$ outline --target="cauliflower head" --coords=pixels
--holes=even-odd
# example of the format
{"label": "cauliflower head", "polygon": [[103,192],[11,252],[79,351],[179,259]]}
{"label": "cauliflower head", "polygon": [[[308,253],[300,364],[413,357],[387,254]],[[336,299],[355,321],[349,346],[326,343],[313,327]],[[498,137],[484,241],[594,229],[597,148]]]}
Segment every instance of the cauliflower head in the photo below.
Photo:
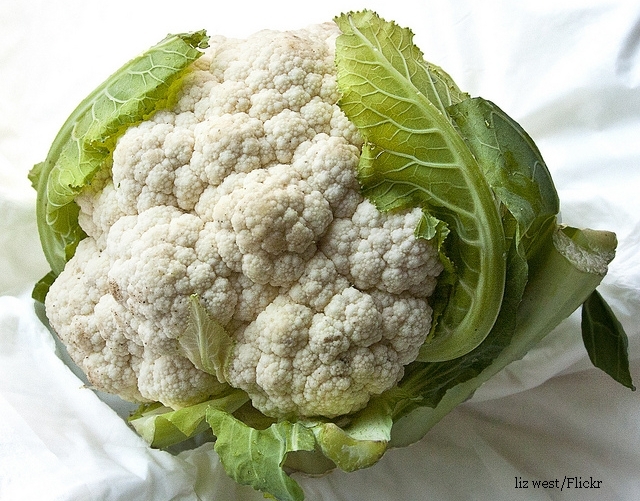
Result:
{"label": "cauliflower head", "polygon": [[[116,144],[111,168],[97,174],[76,200],[80,208],[79,223],[86,234],[46,297],[46,314],[74,360],[97,388],[136,402],[159,402],[176,409],[208,399],[227,384],[245,391],[256,408],[268,416],[338,416],[364,408],[371,397],[397,385],[407,364],[414,360],[430,329],[432,312],[428,302],[442,268],[434,243],[413,235],[422,214],[419,209],[382,213],[361,195],[356,173],[363,139],[339,107],[334,59],[337,25],[329,23],[294,32],[262,31],[244,40],[216,37],[185,78],[174,106],[125,131]],[[179,340],[188,322],[192,295],[233,339],[233,348],[222,379],[198,369],[179,348]]]}

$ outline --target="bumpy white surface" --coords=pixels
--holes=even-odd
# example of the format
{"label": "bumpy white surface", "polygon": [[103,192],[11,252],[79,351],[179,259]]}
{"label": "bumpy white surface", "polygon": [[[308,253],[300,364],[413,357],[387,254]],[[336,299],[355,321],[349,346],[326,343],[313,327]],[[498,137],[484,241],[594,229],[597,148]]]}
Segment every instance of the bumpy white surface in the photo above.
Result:
{"label": "bumpy white surface", "polygon": [[356,172],[362,138],[337,105],[334,50],[337,27],[331,22],[295,32],[262,31],[244,40],[215,37],[188,77],[174,110],[161,112],[122,135],[113,154],[112,180],[102,174],[79,199],[81,225],[88,235],[51,288],[46,301],[48,319],[95,387],[134,401],[158,401],[176,408],[206,399],[220,386],[215,377],[199,370],[178,352],[178,339],[189,322],[189,296],[196,293],[211,316],[224,325],[237,344],[224,377],[233,386],[247,391],[256,407],[269,416],[335,416],[361,409],[372,396],[394,386],[403,374],[403,366],[413,361],[431,325],[431,309],[426,301],[442,268],[433,245],[413,235],[422,213],[418,210],[383,215],[360,195]]}

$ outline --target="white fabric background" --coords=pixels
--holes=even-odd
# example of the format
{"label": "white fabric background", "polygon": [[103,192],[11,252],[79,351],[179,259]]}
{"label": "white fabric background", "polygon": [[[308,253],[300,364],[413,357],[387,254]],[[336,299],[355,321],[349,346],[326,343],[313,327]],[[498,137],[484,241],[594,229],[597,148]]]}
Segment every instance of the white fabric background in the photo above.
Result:
{"label": "white fabric background", "polygon": [[[170,33],[206,28],[210,33],[241,37],[262,28],[296,28],[326,20],[343,11],[367,7],[414,30],[417,42],[429,60],[444,67],[463,89],[494,101],[524,126],[539,145],[557,185],[566,224],[614,230],[619,238],[619,252],[600,290],[616,310],[629,335],[633,377],[640,384],[640,188],[640,8],[635,1],[579,0],[512,0],[332,1],[210,2],[46,0],[2,0],[0,12],[0,500],[78,501],[83,500],[259,500],[263,496],[226,478],[210,447],[175,456],[149,449],[125,424],[119,415],[83,385],[58,356],[54,340],[35,315],[29,295],[33,283],[48,270],[39,246],[34,215],[35,196],[25,176],[33,164],[43,159],[59,127],[82,98],[123,63]],[[636,500],[640,498],[640,392],[631,393],[591,366],[581,344],[578,320],[575,314],[521,361],[513,363],[478,392],[472,401],[457,408],[415,446],[389,452],[374,468],[350,474],[334,473],[319,479],[296,476],[311,500],[579,500]],[[601,480],[600,489],[516,489],[516,479],[563,480],[565,476]]]}

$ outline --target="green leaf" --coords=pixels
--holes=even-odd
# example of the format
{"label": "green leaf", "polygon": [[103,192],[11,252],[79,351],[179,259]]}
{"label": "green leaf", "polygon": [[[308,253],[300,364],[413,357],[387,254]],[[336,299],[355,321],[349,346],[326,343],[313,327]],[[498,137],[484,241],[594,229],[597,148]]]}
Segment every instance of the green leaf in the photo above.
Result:
{"label": "green leaf", "polygon": [[528,278],[528,266],[520,246],[513,236],[516,224],[507,212],[505,224],[510,244],[507,256],[507,277],[505,291],[500,312],[490,333],[480,345],[467,354],[449,361],[422,363],[421,357],[406,369],[405,376],[398,386],[414,398],[403,404],[398,408],[419,404],[435,407],[449,389],[465,381],[476,377],[510,344],[516,328],[517,312],[524,293]]}
{"label": "green leaf", "polygon": [[415,234],[416,238],[422,238],[426,240],[436,239],[435,241],[438,248],[440,248],[444,243],[449,233],[447,225],[430,214],[423,212],[420,220],[415,230]]}
{"label": "green leaf", "polygon": [[629,367],[628,350],[628,339],[623,327],[599,292],[595,289],[582,306],[582,337],[590,359],[594,366],[602,370],[624,386],[635,391]]}
{"label": "green leaf", "polygon": [[284,472],[283,466],[288,453],[296,451],[312,451],[315,447],[315,438],[313,432],[302,424],[285,421],[273,424],[269,428],[261,430],[251,428],[228,413],[210,408],[207,413],[207,420],[216,436],[215,449],[227,474],[239,484],[251,486],[255,489],[270,495],[281,501],[303,501],[304,494],[300,486]]}
{"label": "green leaf", "polygon": [[233,412],[246,403],[249,399],[245,393],[239,390],[234,390],[223,395],[207,401],[176,410],[166,407],[159,403],[141,406],[136,413],[129,418],[129,422],[141,437],[153,447],[163,449],[180,443],[206,430],[209,426],[206,420],[207,410],[211,408],[222,409],[228,412]]}
{"label": "green leaf", "polygon": [[[522,299],[517,307],[516,328],[505,346],[499,347],[496,357],[486,357],[486,364],[474,364],[473,358],[478,352],[472,352],[458,360],[450,363],[468,364],[469,372],[462,365],[426,364],[415,362],[406,367],[406,375],[400,383],[398,388],[406,391],[407,397],[395,407],[391,446],[397,447],[408,445],[423,437],[431,427],[458,405],[472,396],[475,390],[510,363],[521,358],[560,323],[580,307],[605,276],[608,264],[613,258],[617,242],[614,235],[609,232],[558,227],[547,247],[541,250],[538,258],[540,264],[531,270]],[[477,350],[496,349],[489,337]]]}
{"label": "green leaf", "polygon": [[505,285],[505,239],[496,202],[479,166],[443,108],[461,97],[458,93],[443,92],[444,86],[434,82],[433,67],[425,63],[422,54],[412,41],[412,32],[382,20],[369,11],[341,15],[336,21],[342,32],[336,43],[337,80],[342,94],[340,105],[365,138],[359,169],[359,177],[364,193],[381,210],[420,207],[447,224],[451,232],[447,238],[445,252],[456,268],[457,281],[451,289],[446,308],[438,320],[423,356],[435,361],[455,358],[471,351],[488,335],[498,315]]}
{"label": "green leaf", "polygon": [[207,373],[215,376],[222,383],[226,383],[225,369],[231,356],[234,344],[233,340],[222,325],[214,319],[202,305],[197,295],[190,295],[190,317],[188,325],[184,332],[178,339],[181,353],[193,363],[195,367]]}
{"label": "green leaf", "polygon": [[556,217],[559,211],[559,201],[553,181],[546,165],[536,145],[522,127],[492,102],[479,98],[470,98],[447,108],[482,169],[491,188],[501,202],[516,220],[517,227],[514,235],[518,244],[522,243],[525,256],[528,261],[542,247],[544,247],[556,228]]}
{"label": "green leaf", "polygon": [[321,423],[312,427],[317,441],[323,454],[344,471],[350,472],[369,467],[378,462],[386,451],[393,423],[392,416],[392,400],[385,398],[373,398],[365,408],[354,416],[349,424],[343,428],[332,422]]}
{"label": "green leaf", "polygon": [[34,165],[28,174],[28,178],[30,182],[33,189],[37,190],[40,180],[44,165],[44,162],[41,162]]}
{"label": "green leaf", "polygon": [[44,162],[36,165],[29,174],[32,184],[37,187],[37,219],[42,246],[53,273],[57,276],[75,251],[78,242],[86,236],[77,223],[79,210],[74,199],[100,169],[110,168],[111,155],[117,140],[126,129],[143,121],[160,109],[170,107],[180,86],[180,80],[193,61],[203,53],[198,49],[206,47],[208,38],[203,30],[193,33],[170,35],[158,44],[125,65],[97,88],[77,107],[62,127],[55,139]]}
{"label": "green leaf", "polygon": [[129,418],[129,422],[143,439],[153,447],[160,448],[166,448],[184,441],[198,433],[203,432],[208,426],[205,420],[205,414],[210,402],[205,402],[200,404],[177,410],[166,407],[159,403],[141,406],[135,414]]}
{"label": "green leaf", "polygon": [[433,386],[437,389],[428,398],[433,406],[448,388],[450,375],[455,374],[455,382],[460,384],[465,378],[474,377],[487,366],[510,341],[516,326],[516,313],[526,285],[531,261],[535,261],[539,251],[549,248],[556,225],[556,217],[559,210],[559,202],[553,181],[539,151],[528,134],[512,119],[494,104],[481,98],[470,98],[449,107],[448,110],[482,170],[491,188],[497,195],[504,208],[502,219],[509,250],[507,257],[507,276],[505,292],[500,312],[491,332],[482,344],[465,359],[428,367],[429,377],[434,382],[440,380],[446,384]]}
{"label": "green leaf", "polygon": [[36,301],[43,303],[50,287],[53,283],[57,277],[53,272],[50,272],[42,278],[36,283],[32,292],[32,298]]}

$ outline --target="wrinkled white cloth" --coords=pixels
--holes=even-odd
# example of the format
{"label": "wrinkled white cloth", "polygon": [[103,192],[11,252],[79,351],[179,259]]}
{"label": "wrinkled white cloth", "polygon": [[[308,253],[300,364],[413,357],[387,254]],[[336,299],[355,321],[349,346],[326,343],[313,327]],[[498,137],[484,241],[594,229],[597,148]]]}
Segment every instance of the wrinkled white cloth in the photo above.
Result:
{"label": "wrinkled white cloth", "polygon": [[[490,0],[437,0],[409,2],[330,0],[308,5],[290,1],[254,2],[83,1],[3,0],[0,9],[0,501],[79,501],[260,500],[263,495],[227,479],[210,445],[176,455],[150,449],[124,422],[125,409],[88,389],[65,362],[50,333],[39,320],[29,295],[34,282],[49,271],[39,246],[34,213],[35,194],[25,177],[33,164],[43,160],[58,129],[79,101],[121,64],[170,33],[206,28],[210,34],[245,36],[261,28],[293,29],[328,20],[343,11],[367,7],[412,29],[427,59],[445,68],[465,91],[494,101],[529,131],[545,157],[560,195],[563,221],[573,226],[615,230],[619,240],[618,253],[600,290],[615,310],[627,332],[633,377],[640,386],[640,117],[640,5],[622,0]],[[620,386],[590,364],[581,342],[578,317],[574,314],[522,360],[513,363],[442,420],[418,444],[390,451],[375,467],[350,474],[335,472],[319,479],[295,475],[311,501],[377,500],[636,500],[640,498],[640,395]]]}

